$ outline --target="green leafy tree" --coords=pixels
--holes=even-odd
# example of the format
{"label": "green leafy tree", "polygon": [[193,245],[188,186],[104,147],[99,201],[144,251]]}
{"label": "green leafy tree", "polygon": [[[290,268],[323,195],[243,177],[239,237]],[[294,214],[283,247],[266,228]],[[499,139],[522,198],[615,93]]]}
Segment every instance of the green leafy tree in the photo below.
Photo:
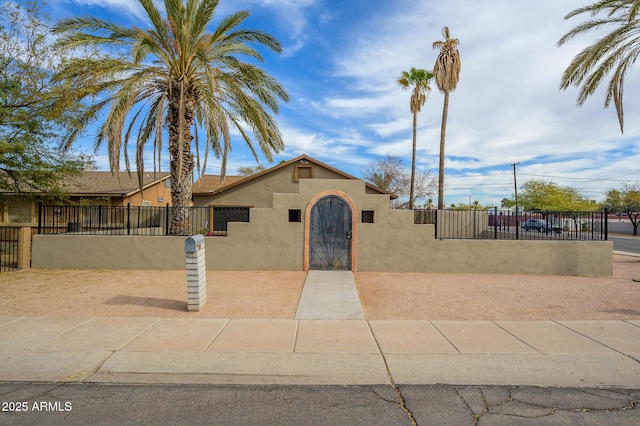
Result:
{"label": "green leafy tree", "polygon": [[443,111],[442,116],[440,142],[439,165],[438,204],[438,209],[444,209],[444,170],[445,148],[446,129],[448,116],[449,94],[456,89],[459,80],[459,76],[461,69],[461,64],[460,55],[458,50],[459,40],[450,38],[449,28],[445,26],[442,31],[445,40],[433,42],[433,48],[440,50],[433,68],[433,72],[437,86],[444,95]]}
{"label": "green leafy tree", "polygon": [[89,159],[59,148],[63,136],[75,123],[75,117],[83,110],[81,105],[67,102],[64,95],[66,87],[52,78],[54,73],[69,57],[69,51],[52,45],[48,18],[41,11],[36,3],[30,2],[21,5],[9,1],[1,3],[0,12],[0,198],[7,199],[35,193],[41,196],[62,196],[61,184],[71,176],[75,176]]}
{"label": "green leafy tree", "polygon": [[640,215],[640,184],[624,184],[621,189],[612,189],[608,191],[605,201],[605,205],[610,208],[612,212],[626,213],[633,226],[633,235],[637,235]]}
{"label": "green leafy tree", "polygon": [[451,204],[451,209],[459,211],[463,211],[482,210],[486,209],[487,207],[482,206],[480,202],[478,200],[474,200],[469,204],[465,203]]}
{"label": "green leafy tree", "polygon": [[587,6],[576,9],[566,15],[565,20],[581,15],[588,14],[589,18],[584,22],[576,26],[558,41],[558,47],[577,37],[604,27],[613,27],[613,30],[587,47],[574,57],[562,76],[560,88],[564,90],[572,86],[579,87],[577,102],[578,106],[582,106],[589,96],[594,94],[604,78],[612,72],[614,72],[607,86],[604,105],[606,109],[613,100],[616,110],[621,132],[624,127],[623,94],[625,76],[640,55],[640,40],[638,36],[640,29],[640,2],[636,0],[599,0]]}
{"label": "green leafy tree", "polygon": [[397,82],[403,89],[407,90],[412,89],[410,101],[410,110],[413,115],[413,133],[412,160],[410,184],[409,208],[413,210],[415,197],[414,192],[415,184],[415,180],[417,133],[417,115],[426,101],[429,93],[431,89],[429,83],[433,75],[430,70],[418,69],[412,67],[409,72],[403,71]]}
{"label": "green leafy tree", "polygon": [[523,210],[534,211],[589,211],[594,210],[600,207],[584,197],[579,191],[574,188],[560,186],[555,183],[531,179],[523,184],[518,194],[518,199],[519,205]]}
{"label": "green leafy tree", "polygon": [[96,148],[107,141],[111,171],[119,170],[120,154],[124,150],[127,171],[130,169],[126,147],[132,140],[136,147],[136,164],[140,182],[144,171],[143,151],[146,145],[152,140],[158,163],[163,144],[163,132],[167,131],[173,209],[169,233],[173,235],[183,235],[190,231],[188,208],[191,201],[191,187],[195,164],[192,146],[194,129],[204,128],[206,149],[221,157],[221,180],[225,177],[227,157],[231,147],[232,132],[237,132],[250,148],[257,160],[255,141],[269,162],[284,146],[281,135],[272,113],[278,114],[280,100],[289,101],[285,89],[259,66],[240,60],[245,57],[255,61],[264,61],[255,44],[279,53],[282,47],[277,40],[265,32],[243,28],[242,24],[249,15],[249,11],[240,11],[223,18],[213,32],[207,31],[218,5],[218,0],[164,0],[164,19],[153,0],[138,0],[145,11],[151,26],[145,30],[136,27],[128,28],[97,17],[63,19],[53,28],[61,37],[61,45],[72,48],[95,47],[126,52],[120,56],[111,55],[108,59],[76,58],[58,77],[80,91],[75,92],[76,100],[93,100],[90,110],[82,116],[76,132],[66,141],[69,147],[88,124],[98,119],[101,112],[107,110],[95,137]]}
{"label": "green leafy tree", "polygon": [[504,208],[511,208],[515,207],[515,201],[506,197],[501,200],[501,207]]}

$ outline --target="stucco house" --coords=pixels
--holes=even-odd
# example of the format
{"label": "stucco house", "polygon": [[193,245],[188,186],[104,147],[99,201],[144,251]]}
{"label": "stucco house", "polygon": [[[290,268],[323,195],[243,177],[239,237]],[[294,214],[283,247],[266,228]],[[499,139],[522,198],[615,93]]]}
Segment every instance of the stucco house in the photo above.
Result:
{"label": "stucco house", "polygon": [[340,269],[355,270],[359,267],[370,268],[369,262],[377,262],[378,252],[386,249],[392,240],[406,233],[433,239],[433,228],[413,225],[413,211],[389,209],[389,202],[395,195],[304,154],[251,176],[229,178],[221,184],[218,177],[212,176],[195,184],[193,188],[193,202],[195,207],[208,207],[210,212],[201,225],[213,235],[226,235],[226,239],[211,241],[216,247],[223,246],[227,254],[236,250],[245,252],[229,265],[229,256],[225,256],[226,267],[246,269],[248,259],[258,259],[263,265],[271,265],[273,269]]}
{"label": "stucco house", "polygon": [[[136,206],[164,206],[171,203],[169,172],[147,172],[143,177],[143,190],[141,194],[136,172],[121,172],[113,174],[108,171],[83,171],[81,174],[63,185],[64,190],[68,196],[59,204],[66,205],[78,205],[118,207],[127,205]],[[8,201],[0,204],[0,225],[15,226],[36,226],[38,222],[38,203],[41,198],[41,194],[35,193],[12,200],[9,193]]]}
{"label": "stucco house", "polygon": [[[460,212],[459,223],[471,223],[466,236],[454,236],[447,233],[447,219],[440,219],[435,223],[415,223],[413,210],[390,209],[390,200],[395,196],[377,187],[306,155],[302,155],[251,176],[229,177],[221,184],[219,176],[206,176],[193,186],[191,221],[194,229],[210,235],[205,238],[205,261],[207,270],[282,270],[339,269],[351,271],[493,273],[523,274],[612,275],[612,243],[608,241],[581,241],[476,239],[474,233],[484,232],[486,219],[475,220],[475,212]],[[160,233],[151,235],[102,236],[69,233],[33,235],[32,268],[128,269],[185,269],[185,239]]]}

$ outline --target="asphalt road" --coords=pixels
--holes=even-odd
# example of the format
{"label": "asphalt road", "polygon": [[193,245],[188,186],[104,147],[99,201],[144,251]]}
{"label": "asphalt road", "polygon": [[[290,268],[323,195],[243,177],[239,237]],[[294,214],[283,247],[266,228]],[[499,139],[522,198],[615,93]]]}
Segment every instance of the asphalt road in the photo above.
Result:
{"label": "asphalt road", "polygon": [[481,387],[434,385],[393,387],[389,385],[363,386],[163,385],[61,384],[0,383],[2,408],[0,424],[19,425],[63,424],[68,425],[110,425],[117,424],[154,425],[159,424],[192,425],[437,425],[515,425],[524,424],[601,425],[605,424],[640,425],[640,390],[610,389],[569,389],[526,387],[486,386]]}
{"label": "asphalt road", "polygon": [[636,237],[616,236],[609,235],[608,239],[612,241],[614,245],[614,250],[640,254],[640,237]]}

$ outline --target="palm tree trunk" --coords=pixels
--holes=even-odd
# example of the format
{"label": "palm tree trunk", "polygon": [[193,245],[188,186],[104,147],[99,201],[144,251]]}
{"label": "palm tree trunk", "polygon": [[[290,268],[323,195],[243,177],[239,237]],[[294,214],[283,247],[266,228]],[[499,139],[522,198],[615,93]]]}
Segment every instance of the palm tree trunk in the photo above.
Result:
{"label": "palm tree trunk", "polygon": [[416,162],[417,128],[417,111],[413,113],[413,136],[412,159],[412,163],[410,183],[410,193],[409,208],[414,210],[414,199],[415,177]]}
{"label": "palm tree trunk", "polygon": [[180,106],[180,94],[176,89],[177,95],[169,102],[168,109],[169,134],[170,172],[171,185],[172,213],[170,221],[169,235],[188,235],[191,231],[189,209],[192,199],[192,176],[195,165],[191,151],[191,124],[193,120],[193,110],[188,101],[183,100],[182,110]]}
{"label": "palm tree trunk", "polygon": [[444,208],[444,168],[445,146],[446,127],[448,114],[449,94],[448,90],[444,94],[444,101],[442,117],[441,128],[440,142],[439,165],[439,172],[438,195],[438,209],[441,210]]}

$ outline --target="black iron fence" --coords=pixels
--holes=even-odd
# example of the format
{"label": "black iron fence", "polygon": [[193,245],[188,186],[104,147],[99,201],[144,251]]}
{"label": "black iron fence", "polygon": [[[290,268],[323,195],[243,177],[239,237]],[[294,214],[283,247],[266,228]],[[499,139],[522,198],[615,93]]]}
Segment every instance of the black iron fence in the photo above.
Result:
{"label": "black iron fence", "polygon": [[520,212],[516,210],[500,210],[496,208],[484,210],[414,210],[414,224],[435,224],[435,239],[475,239],[530,240],[608,240],[608,233],[607,210],[598,212],[584,211],[562,212],[558,211],[530,212]]}
{"label": "black iron fence", "polygon": [[[433,224],[435,231],[434,237],[438,239],[566,240],[608,240],[607,211],[593,212],[522,212],[515,210],[500,210],[495,208],[486,210],[414,210],[414,222],[418,224]],[[169,235],[173,207],[135,206],[112,207],[108,206],[57,206],[40,204],[39,209],[38,234],[138,235]],[[206,206],[202,207],[187,207],[188,219],[184,227],[183,235],[204,234],[210,236],[226,236],[229,222],[250,222],[250,207]],[[10,246],[7,242],[7,251]]]}
{"label": "black iron fence", "polygon": [[[177,207],[165,206],[133,206],[129,205],[120,207],[102,206],[64,206],[44,205],[40,204],[38,218],[38,234],[75,234],[98,235],[143,235],[147,236],[164,235],[169,235],[173,211]],[[232,222],[249,222],[249,207],[223,207],[207,206],[185,208],[188,219],[184,225],[183,235],[191,235],[200,233],[211,236],[225,236],[227,232],[227,223]]]}
{"label": "black iron fence", "polygon": [[18,270],[18,237],[21,227],[0,227],[0,272],[8,272]]}

